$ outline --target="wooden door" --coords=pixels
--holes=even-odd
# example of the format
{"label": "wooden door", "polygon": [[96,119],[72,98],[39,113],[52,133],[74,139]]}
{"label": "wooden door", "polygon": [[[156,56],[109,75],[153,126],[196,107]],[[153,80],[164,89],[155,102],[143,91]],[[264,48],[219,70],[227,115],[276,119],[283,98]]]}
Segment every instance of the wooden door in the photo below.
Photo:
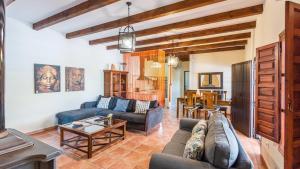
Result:
{"label": "wooden door", "polygon": [[249,137],[251,137],[251,123],[252,121],[250,117],[252,117],[251,114],[251,110],[250,106],[251,102],[250,92],[251,92],[250,88],[251,76],[251,61],[247,61],[247,62],[240,63],[232,65],[232,100],[231,111],[232,123],[235,128],[241,132]]}
{"label": "wooden door", "polygon": [[289,169],[296,168],[300,168],[300,156],[299,158],[300,150],[300,5],[295,3],[290,2],[286,2],[286,17],[285,24],[286,32],[285,37],[286,41],[285,50],[286,55],[285,56],[286,79],[285,92],[286,123],[285,124],[285,148],[284,152],[285,156],[285,168]]}
{"label": "wooden door", "polygon": [[279,42],[257,48],[256,69],[256,95],[255,100],[256,104],[255,109],[256,115],[255,113],[256,120],[255,118],[256,124],[256,134],[260,135],[273,141],[278,143],[280,138],[280,112],[279,87],[280,83],[279,64]]}

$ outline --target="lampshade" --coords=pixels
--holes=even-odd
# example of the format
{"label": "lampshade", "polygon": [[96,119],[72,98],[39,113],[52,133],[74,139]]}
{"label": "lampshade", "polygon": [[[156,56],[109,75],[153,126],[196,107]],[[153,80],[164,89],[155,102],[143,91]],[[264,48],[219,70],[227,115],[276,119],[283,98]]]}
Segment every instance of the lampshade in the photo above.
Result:
{"label": "lampshade", "polygon": [[121,53],[131,52],[135,51],[135,45],[136,39],[133,27],[129,26],[127,26],[123,29],[121,28],[119,32],[119,36],[118,43],[119,49]]}
{"label": "lampshade", "polygon": [[177,66],[179,62],[179,61],[178,57],[174,56],[169,56],[168,59],[168,65],[173,67],[177,67]]}
{"label": "lampshade", "polygon": [[135,51],[135,47],[136,39],[134,28],[131,26],[130,25],[130,10],[131,2],[127,2],[128,10],[128,25],[126,27],[122,28],[121,27],[119,31],[118,42],[118,47],[121,53],[133,52]]}

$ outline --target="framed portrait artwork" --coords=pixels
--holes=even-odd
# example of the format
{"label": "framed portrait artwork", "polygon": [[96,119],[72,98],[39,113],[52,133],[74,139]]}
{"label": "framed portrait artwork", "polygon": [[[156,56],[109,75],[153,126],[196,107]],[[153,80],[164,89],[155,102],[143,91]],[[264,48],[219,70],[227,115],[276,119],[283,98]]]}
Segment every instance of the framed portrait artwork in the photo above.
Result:
{"label": "framed portrait artwork", "polygon": [[85,86],[85,80],[84,69],[82,68],[66,67],[65,70],[65,90],[68,91],[83,91]]}
{"label": "framed portrait artwork", "polygon": [[34,64],[34,79],[35,93],[43,93],[60,92],[60,81],[61,83],[60,76],[60,66],[54,65],[38,64]]}

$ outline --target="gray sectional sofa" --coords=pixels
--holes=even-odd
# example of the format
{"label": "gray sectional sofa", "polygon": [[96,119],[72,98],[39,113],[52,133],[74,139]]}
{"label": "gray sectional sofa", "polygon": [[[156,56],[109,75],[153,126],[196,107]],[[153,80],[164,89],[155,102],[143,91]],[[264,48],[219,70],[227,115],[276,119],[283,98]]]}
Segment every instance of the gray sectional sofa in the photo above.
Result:
{"label": "gray sectional sofa", "polygon": [[[174,134],[171,140],[165,147],[162,153],[153,154],[150,161],[150,165],[149,169],[212,169],[219,168],[214,165],[208,162],[204,154],[201,161],[184,158],[183,159],[183,155],[186,143],[189,139],[191,137],[193,128],[198,122],[198,120],[192,119],[180,119],[180,127],[178,131]],[[230,122],[228,120],[229,127],[237,141],[238,150],[238,154],[236,160],[230,168],[233,169],[253,169],[253,165],[252,162],[245,151],[238,138]],[[219,153],[215,155],[214,160],[216,162],[221,159],[220,157],[224,153]],[[212,133],[218,133],[212,127],[208,127],[208,130],[214,130]],[[207,141],[206,137],[204,141]],[[208,152],[204,152],[205,155]],[[215,149],[211,151],[216,151]]]}
{"label": "gray sectional sofa", "polygon": [[100,97],[95,101],[87,102],[81,104],[80,109],[61,112],[56,114],[58,124],[64,124],[69,123],[74,121],[99,115],[100,116],[106,116],[111,113],[113,114],[113,118],[124,119],[122,120],[127,120],[127,127],[130,129],[140,130],[146,132],[147,135],[151,130],[153,128],[161,122],[163,118],[163,108],[159,107],[157,101],[150,101],[150,108],[146,114],[140,114],[134,113],[135,109],[135,104],[136,100],[131,99],[127,108],[126,112],[119,112],[113,110],[116,105],[116,100],[122,98],[113,97],[109,104],[108,109],[97,108],[97,104],[102,96],[98,96]]}

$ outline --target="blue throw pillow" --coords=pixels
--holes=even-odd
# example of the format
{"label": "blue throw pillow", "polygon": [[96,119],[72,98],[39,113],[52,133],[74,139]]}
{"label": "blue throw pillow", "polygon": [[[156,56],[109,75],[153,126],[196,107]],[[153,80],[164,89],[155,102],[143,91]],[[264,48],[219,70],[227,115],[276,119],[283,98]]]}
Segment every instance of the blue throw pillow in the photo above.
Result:
{"label": "blue throw pillow", "polygon": [[119,99],[118,98],[115,108],[113,110],[115,111],[126,112],[129,102],[129,100]]}

